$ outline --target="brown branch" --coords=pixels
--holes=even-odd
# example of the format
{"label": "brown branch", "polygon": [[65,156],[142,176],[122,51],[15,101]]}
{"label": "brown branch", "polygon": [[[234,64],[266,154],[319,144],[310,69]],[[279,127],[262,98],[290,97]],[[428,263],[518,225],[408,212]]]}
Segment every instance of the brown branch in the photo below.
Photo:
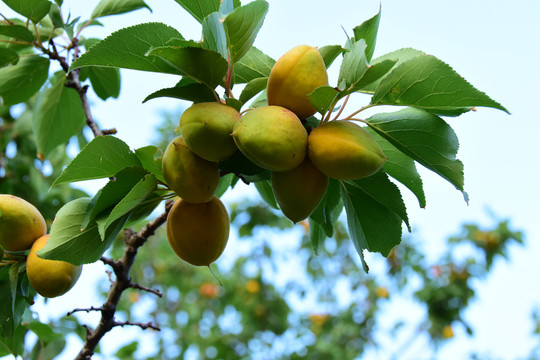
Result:
{"label": "brown branch", "polygon": [[140,285],[141,284],[135,283],[131,283],[129,287],[143,291],[145,291],[153,294],[161,298],[162,296],[162,294],[159,290],[155,289],[151,289]]}
{"label": "brown branch", "polygon": [[90,308],[76,308],[66,314],[68,315],[66,316],[70,316],[77,312],[86,312],[88,313],[92,311],[101,311],[104,309],[101,307],[95,307],[91,306]]}
{"label": "brown branch", "polygon": [[149,322],[145,324],[137,322],[125,321],[127,322],[116,322],[115,321],[114,326],[122,326],[120,327],[127,326],[137,326],[145,330],[149,328],[150,328],[157,331],[161,331],[161,329],[157,326],[150,322]]}
{"label": "brown branch", "polygon": [[[117,261],[102,257],[101,261],[109,265],[113,268],[116,278],[109,291],[107,299],[103,305],[99,310],[101,313],[101,318],[97,327],[93,330],[87,327],[87,332],[86,341],[75,360],[90,360],[96,347],[103,336],[115,326],[134,325],[138,326],[144,329],[151,328],[159,331],[159,328],[150,323],[146,324],[134,323],[130,322],[120,323],[115,321],[114,317],[119,301],[124,290],[135,287],[129,276],[130,270],[135,260],[138,248],[143,245],[150,236],[154,234],[157,229],[166,222],[167,216],[172,202],[167,202],[166,207],[166,211],[150,222],[142,229],[138,232],[128,229],[125,230],[125,247],[123,257]],[[151,292],[155,291],[147,289]]]}
{"label": "brown branch", "polygon": [[[69,65],[65,57],[61,56],[58,52],[55,44],[53,40],[50,40],[49,43],[52,49],[52,50],[47,49],[40,44],[36,44],[50,59],[58,61],[64,71],[66,72],[68,79],[65,86],[75,89],[79,95],[81,101],[81,105],[85,114],[86,122],[92,131],[95,137],[104,135],[94,120],[90,108],[89,102],[86,94],[88,87],[88,85],[82,86],[79,77],[80,70],[76,69],[70,72],[69,69]],[[78,39],[72,39],[72,45],[75,49],[77,55],[78,52]]]}

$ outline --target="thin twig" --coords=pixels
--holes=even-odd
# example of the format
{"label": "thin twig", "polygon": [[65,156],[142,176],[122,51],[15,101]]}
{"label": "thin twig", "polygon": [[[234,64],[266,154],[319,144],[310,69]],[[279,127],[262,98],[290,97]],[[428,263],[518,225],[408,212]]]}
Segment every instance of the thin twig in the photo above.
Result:
{"label": "thin twig", "polygon": [[77,312],[86,312],[88,313],[92,311],[101,311],[104,309],[101,307],[95,307],[91,306],[90,308],[76,308],[66,314],[68,315],[66,316],[70,316]]}
{"label": "thin twig", "polygon": [[141,284],[135,283],[131,283],[130,286],[132,288],[148,292],[153,294],[161,298],[163,296],[161,292],[159,290],[155,289],[151,289],[140,285]]}
{"label": "thin twig", "polygon": [[124,321],[126,322],[114,322],[114,326],[122,326],[120,327],[127,326],[137,326],[145,330],[149,328],[150,328],[157,331],[161,331],[161,329],[157,326],[150,322],[146,323],[133,322],[129,321]]}

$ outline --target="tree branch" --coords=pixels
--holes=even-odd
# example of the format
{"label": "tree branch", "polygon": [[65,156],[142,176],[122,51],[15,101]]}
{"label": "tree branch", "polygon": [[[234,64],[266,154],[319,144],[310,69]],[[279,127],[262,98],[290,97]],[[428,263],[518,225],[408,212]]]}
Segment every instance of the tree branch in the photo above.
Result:
{"label": "tree branch", "polygon": [[117,279],[112,283],[107,299],[101,308],[95,308],[101,312],[101,318],[98,326],[93,330],[87,327],[87,332],[86,341],[75,360],[89,360],[93,355],[96,347],[103,336],[115,326],[135,325],[144,329],[151,328],[159,331],[158,327],[149,323],[145,324],[130,322],[115,322],[114,317],[120,299],[123,292],[128,288],[138,288],[158,294],[155,290],[147,289],[132,283],[129,274],[131,268],[135,260],[138,248],[143,245],[150,236],[154,234],[157,229],[166,222],[168,213],[172,205],[172,201],[167,201],[165,212],[150,222],[142,229],[139,232],[135,232],[130,229],[125,229],[125,247],[123,257],[117,261],[106,258],[100,260],[112,266]]}
{"label": "tree branch", "polygon": [[[98,126],[94,120],[91,112],[90,107],[86,93],[87,93],[88,86],[82,86],[79,77],[79,68],[69,72],[69,65],[65,57],[61,56],[57,51],[55,43],[51,39],[49,42],[52,50],[47,49],[40,44],[39,47],[44,53],[48,55],[50,59],[58,61],[62,68],[67,73],[68,80],[65,85],[76,90],[79,95],[81,101],[81,105],[85,114],[86,122],[92,131],[95,137],[104,135],[103,131]],[[74,38],[72,41],[72,47],[76,49],[76,53],[77,55],[78,43],[78,39]]]}

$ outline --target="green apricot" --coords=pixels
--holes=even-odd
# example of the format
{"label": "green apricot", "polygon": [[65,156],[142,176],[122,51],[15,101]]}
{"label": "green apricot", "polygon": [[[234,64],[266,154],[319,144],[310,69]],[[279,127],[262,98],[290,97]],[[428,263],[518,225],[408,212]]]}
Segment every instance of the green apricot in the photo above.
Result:
{"label": "green apricot", "polygon": [[196,204],[190,203],[181,199],[175,202],[168,215],[166,227],[168,241],[174,252],[183,260],[195,266],[208,266],[213,262],[218,259],[223,252],[228,241],[230,225],[228,213],[222,202],[214,195],[211,200],[207,202]]}
{"label": "green apricot", "polygon": [[307,155],[303,162],[297,167],[291,170],[283,172],[272,172],[271,181],[273,192],[283,214],[292,221],[296,223],[305,219],[313,212],[320,202],[326,191],[329,183],[328,177],[316,168]]}
{"label": "green apricot", "polygon": [[72,288],[76,283],[82,271],[82,266],[76,266],[67,262],[40,258],[36,253],[46,245],[50,235],[44,235],[35,241],[31,248],[26,261],[26,268],[28,279],[33,288],[42,296],[49,298],[57,297],[64,294]]}
{"label": "green apricot", "polygon": [[37,208],[25,200],[12,195],[0,194],[0,244],[6,251],[22,251],[30,249],[35,240],[46,234],[47,228],[45,220]]}
{"label": "green apricot", "polygon": [[162,168],[163,174],[169,188],[175,191],[177,195],[186,201],[193,203],[200,203],[209,201],[213,196],[217,188],[220,178],[217,163],[206,160],[193,153],[187,145],[181,136],[172,140],[167,147],[162,159]]}
{"label": "green apricot", "polygon": [[196,154],[206,160],[217,162],[228,158],[236,152],[237,148],[231,135],[234,125],[240,116],[237,110],[224,104],[216,102],[194,104],[183,113],[179,122],[181,133],[190,149]]}
{"label": "green apricot", "polygon": [[263,168],[274,171],[286,171],[297,167],[305,159],[307,143],[307,132],[298,117],[288,109],[278,106],[265,106],[250,110],[236,122],[232,135],[237,146],[244,155],[255,164]]}
{"label": "green apricot", "polygon": [[330,177],[341,180],[348,180],[364,178],[377,172],[383,165],[387,159],[377,142],[361,127],[351,122],[342,120],[328,122],[321,125],[312,130],[308,139],[308,155],[316,167],[322,172]]}
{"label": "green apricot", "polygon": [[306,45],[300,45],[286,52],[274,65],[269,76],[267,88],[268,105],[277,105],[285,107],[294,112],[301,120],[315,114],[316,110],[309,100],[308,95],[319,86],[328,85],[328,77],[324,61],[317,48]]}

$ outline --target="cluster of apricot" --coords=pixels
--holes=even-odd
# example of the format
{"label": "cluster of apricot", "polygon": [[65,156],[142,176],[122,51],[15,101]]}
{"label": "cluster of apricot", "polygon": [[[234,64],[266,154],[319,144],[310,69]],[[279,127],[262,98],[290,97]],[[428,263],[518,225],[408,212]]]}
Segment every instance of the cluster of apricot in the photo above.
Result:
{"label": "cluster of apricot", "polygon": [[343,120],[322,122],[308,133],[303,120],[315,114],[316,110],[309,100],[308,95],[319,86],[328,85],[328,77],[324,61],[317,48],[301,44],[286,53],[273,66],[268,80],[267,91],[268,105],[251,109],[241,115],[237,110],[220,102],[194,104],[184,112],[179,121],[179,126],[182,136],[175,138],[168,146],[163,157],[163,173],[168,185],[181,199],[171,209],[167,223],[167,234],[171,246],[180,258],[194,265],[208,265],[220,256],[227,242],[229,229],[228,215],[221,202],[214,194],[219,182],[218,162],[229,158],[238,150],[256,165],[271,171],[271,182],[274,194],[283,214],[295,223],[306,219],[316,208],[327,190],[329,178],[344,180],[358,179],[372,175],[382,167],[386,158],[378,144],[363,128],[352,122]]}
{"label": "cluster of apricot", "polygon": [[0,244],[5,251],[12,252],[25,252],[30,250],[26,258],[26,271],[30,283],[37,293],[45,297],[51,298],[63,295],[75,285],[82,271],[82,266],[78,266],[62,261],[51,260],[40,258],[36,253],[46,245],[49,238],[46,223],[42,215],[37,208],[25,200],[12,195],[0,194]]}

